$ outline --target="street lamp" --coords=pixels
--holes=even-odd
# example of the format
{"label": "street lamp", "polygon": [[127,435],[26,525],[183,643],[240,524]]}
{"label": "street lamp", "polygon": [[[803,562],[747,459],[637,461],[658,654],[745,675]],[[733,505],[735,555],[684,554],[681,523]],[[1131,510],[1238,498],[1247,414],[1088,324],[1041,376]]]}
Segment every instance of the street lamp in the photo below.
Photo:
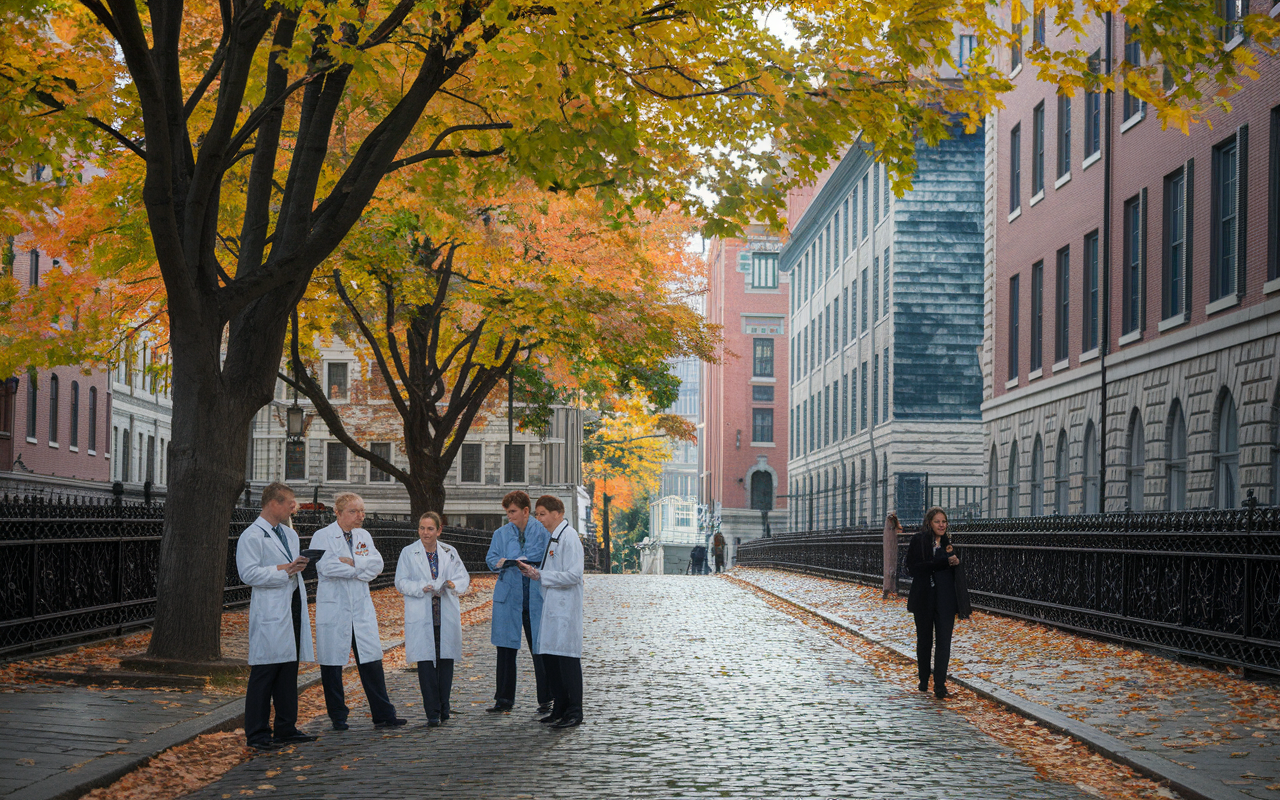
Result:
{"label": "street lamp", "polygon": [[305,431],[305,413],[295,397],[293,404],[286,409],[286,427],[287,435],[290,440],[295,442],[301,440]]}

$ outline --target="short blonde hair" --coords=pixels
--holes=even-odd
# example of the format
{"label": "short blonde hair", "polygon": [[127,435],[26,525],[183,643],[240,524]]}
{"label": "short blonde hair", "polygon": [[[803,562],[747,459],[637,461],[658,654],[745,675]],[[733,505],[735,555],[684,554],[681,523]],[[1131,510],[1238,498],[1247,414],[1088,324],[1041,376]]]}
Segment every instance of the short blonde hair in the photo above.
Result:
{"label": "short blonde hair", "polygon": [[353,492],[345,492],[335,496],[334,501],[334,505],[336,513],[341,513],[350,505],[355,501],[359,501],[363,504],[363,498],[359,495]]}
{"label": "short blonde hair", "polygon": [[283,499],[287,499],[295,496],[295,491],[285,484],[278,482],[273,482],[264,488],[261,497],[261,504],[264,506],[273,501]]}

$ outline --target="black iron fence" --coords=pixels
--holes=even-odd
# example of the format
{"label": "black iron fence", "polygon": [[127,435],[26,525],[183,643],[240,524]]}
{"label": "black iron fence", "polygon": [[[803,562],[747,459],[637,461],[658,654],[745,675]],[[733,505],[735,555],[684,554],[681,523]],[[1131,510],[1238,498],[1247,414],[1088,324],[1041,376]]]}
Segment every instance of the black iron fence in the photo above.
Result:
{"label": "black iron fence", "polygon": [[[963,560],[974,607],[1084,633],[1280,675],[1280,508],[1248,508],[1231,510],[954,521],[950,532]],[[883,534],[867,528],[848,528],[786,535],[742,544],[738,550],[738,564],[782,568],[877,584],[883,583]],[[899,539],[898,570],[900,585],[911,585],[904,568],[908,535]]]}
{"label": "black iron fence", "polygon": [[[0,504],[0,655],[37,650],[88,637],[113,634],[150,623],[154,612],[163,507],[153,506],[16,501]],[[371,515],[364,521],[386,563],[382,575],[370,585],[376,587],[392,584],[400,550],[417,539],[416,524],[403,520],[384,520]],[[240,532],[258,516],[258,509],[237,508],[230,524],[223,601],[227,607],[248,603],[251,589],[240,582],[235,563],[235,549]],[[491,533],[446,526],[441,539],[456,547],[470,571],[483,570]],[[296,515],[292,523],[304,542],[317,530],[334,521],[330,512]],[[313,596],[316,578],[313,565],[304,574]]]}

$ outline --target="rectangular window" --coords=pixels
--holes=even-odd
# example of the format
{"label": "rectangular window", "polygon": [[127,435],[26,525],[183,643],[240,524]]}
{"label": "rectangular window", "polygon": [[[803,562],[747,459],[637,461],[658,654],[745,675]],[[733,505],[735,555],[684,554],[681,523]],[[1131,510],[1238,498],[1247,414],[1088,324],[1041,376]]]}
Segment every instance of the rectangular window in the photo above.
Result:
{"label": "rectangular window", "polygon": [[1185,310],[1185,278],[1187,263],[1187,228],[1188,216],[1186,169],[1181,168],[1164,179],[1163,266],[1163,317],[1167,319],[1183,314]]}
{"label": "rectangular window", "polygon": [[37,287],[39,284],[40,270],[40,256],[38,250],[32,249],[29,254],[29,287]]}
{"label": "rectangular window", "polygon": [[752,286],[756,289],[776,289],[778,285],[778,253],[754,252],[752,256]]}
{"label": "rectangular window", "polygon": [[1046,42],[1046,10],[1043,5],[1039,5],[1033,12],[1033,45],[1038,46],[1044,46]]}
{"label": "rectangular window", "polygon": [[1135,197],[1126,201],[1123,208],[1123,265],[1122,288],[1122,333],[1126,334],[1139,329],[1141,320],[1141,308],[1143,293],[1142,266],[1143,236],[1142,227],[1142,210],[1140,197]]}
{"label": "rectangular window", "polygon": [[[1101,113],[1101,91],[1085,91],[1084,140],[1084,154],[1086,158],[1100,151],[1102,122]],[[1096,75],[1100,72],[1101,66],[1100,54],[1096,51],[1088,60],[1089,71]]]}
{"label": "rectangular window", "polygon": [[479,443],[463,443],[460,449],[460,462],[459,481],[462,483],[479,484],[483,482],[483,445]]}
{"label": "rectangular window", "polygon": [[774,341],[770,338],[755,338],[753,342],[753,377],[774,377]]}
{"label": "rectangular window", "polygon": [[889,314],[890,292],[890,249],[886,247],[883,258],[883,270],[882,274],[883,278],[883,315]]}
{"label": "rectangular window", "polygon": [[1058,125],[1057,148],[1057,175],[1060,178],[1071,171],[1071,112],[1072,108],[1071,97],[1065,94],[1058,97]]}
{"label": "rectangular window", "polygon": [[49,381],[49,419],[48,440],[51,444],[59,442],[59,432],[58,428],[59,414],[59,379],[57,375],[51,375]]}
{"label": "rectangular window", "polygon": [[1247,129],[1242,127],[1236,135],[1214,148],[1211,208],[1211,283],[1210,300],[1238,294],[1238,275],[1243,265],[1243,228],[1240,224],[1239,209],[1243,208],[1244,185],[1239,143]]}
{"label": "rectangular window", "polygon": [[879,354],[873,354],[872,361],[871,393],[870,404],[872,407],[872,426],[880,424],[880,410],[878,398],[880,366],[880,358]]}
{"label": "rectangular window", "polygon": [[[392,460],[392,445],[388,442],[374,442],[370,444],[370,450],[374,455],[382,458],[389,462]],[[390,482],[392,479],[391,475],[374,465],[370,464],[369,471],[369,482]]]}
{"label": "rectangular window", "polygon": [[1021,276],[1015,275],[1010,280],[1009,311],[1008,376],[1010,380],[1018,378],[1019,373],[1020,302],[1019,281]]}
{"label": "rectangular window", "polygon": [[758,408],[753,410],[752,443],[768,443],[773,442],[773,408]]}
{"label": "rectangular window", "polygon": [[155,471],[155,439],[154,435],[148,435],[146,440],[145,481],[154,483]]}
{"label": "rectangular window", "polygon": [[865,172],[862,181],[862,194],[864,199],[861,219],[862,237],[865,238],[868,234],[870,229],[868,223],[868,209],[871,204],[869,192],[869,177]]}
{"label": "rectangular window", "polygon": [[1021,204],[1020,193],[1020,155],[1021,135],[1020,124],[1014,126],[1011,132],[1010,149],[1010,213],[1019,209]]}
{"label": "rectangular window", "polygon": [[842,318],[843,326],[843,333],[841,339],[841,346],[848,344],[850,332],[850,320],[849,287],[845,286],[842,292],[844,314]]}
{"label": "rectangular window", "polygon": [[285,445],[285,481],[306,480],[306,441],[288,441]]}
{"label": "rectangular window", "polygon": [[967,72],[972,55],[977,45],[977,39],[976,35],[962,35],[958,37],[958,55],[957,66],[961,72]]}
{"label": "rectangular window", "polygon": [[79,385],[78,381],[72,381],[71,386],[71,390],[69,426],[69,446],[73,448],[78,448],[79,444]]}
{"label": "rectangular window", "polygon": [[505,483],[526,483],[525,456],[526,446],[522,444],[504,444]]}
{"label": "rectangular window", "polygon": [[37,419],[38,411],[37,407],[38,395],[37,383],[34,379],[29,377],[27,381],[26,428],[26,437],[29,439],[35,439],[37,435]]}
{"label": "rectangular window", "polygon": [[855,433],[859,430],[858,421],[858,368],[851,371],[850,384],[850,409],[849,424],[851,433]]}
{"label": "rectangular window", "polygon": [[327,396],[329,400],[346,400],[348,396],[348,364],[344,362],[326,364],[327,376]]}
{"label": "rectangular window", "polygon": [[858,218],[859,198],[858,187],[855,183],[851,198],[851,212],[849,218],[851,233],[852,247],[856,248],[857,243],[859,239],[858,234]]}
{"label": "rectangular window", "polygon": [[326,481],[345,481],[349,479],[347,468],[347,449],[345,445],[339,442],[326,442]]}
{"label": "rectangular window", "polygon": [[1237,37],[1243,36],[1243,19],[1248,13],[1248,7],[1247,0],[1218,0],[1218,14],[1223,22],[1218,31],[1218,35],[1223,43],[1230,43]]}
{"label": "rectangular window", "polygon": [[1032,266],[1031,326],[1031,345],[1029,370],[1034,371],[1042,369],[1043,335],[1043,284],[1044,264],[1042,260]]}
{"label": "rectangular window", "polygon": [[870,294],[869,277],[868,268],[862,269],[862,293],[861,316],[862,321],[861,330],[865,333],[868,329],[868,295]]}
{"label": "rectangular window", "polygon": [[1069,302],[1070,282],[1070,262],[1069,247],[1063,247],[1057,254],[1056,297],[1055,332],[1055,362],[1060,362],[1067,359],[1069,354],[1069,322],[1070,306]]}
{"label": "rectangular window", "polygon": [[[1020,67],[1022,63],[1023,35],[1023,23],[1020,18],[1012,23],[1011,35],[1011,69],[1015,70]],[[1015,0],[1015,15],[1020,14],[1021,4],[1021,0]]]}
{"label": "rectangular window", "polygon": [[872,179],[872,228],[878,226],[880,217],[880,172],[879,165],[873,163],[871,167]]}
{"label": "rectangular window", "polygon": [[89,392],[89,403],[87,448],[90,453],[96,452],[97,414],[97,387],[90,387]]}
{"label": "rectangular window", "polygon": [[820,403],[820,414],[822,435],[821,436],[821,445],[825,447],[830,443],[830,414],[832,394],[830,384],[823,387],[822,393],[819,397]]}
{"label": "rectangular window", "polygon": [[873,259],[872,290],[872,320],[877,319],[880,315],[880,261],[877,255]]}
{"label": "rectangular window", "polygon": [[1043,101],[1042,100],[1033,110],[1033,136],[1032,189],[1033,196],[1044,191],[1045,109]]}
{"label": "rectangular window", "polygon": [[833,352],[839,352],[842,344],[840,326],[841,322],[840,311],[840,297],[835,297],[832,302],[832,330]]}
{"label": "rectangular window", "polygon": [[827,307],[823,320],[824,352],[824,360],[830,358],[832,351],[832,315],[831,308]]}
{"label": "rectangular window", "polygon": [[775,394],[773,386],[752,386],[752,402],[768,402],[770,403],[774,401]]}
{"label": "rectangular window", "polygon": [[[1124,60],[1133,68],[1139,68],[1142,64],[1142,55],[1140,43],[1136,39],[1130,26],[1126,21],[1124,28]],[[1144,103],[1126,89],[1123,93],[1123,120],[1128,120],[1142,113],[1144,107]]]}
{"label": "rectangular window", "polygon": [[868,415],[867,406],[867,384],[868,366],[865,360],[861,363],[861,369],[862,381],[860,385],[860,396],[862,399],[860,410],[860,419],[859,430],[867,428]]}
{"label": "rectangular window", "polygon": [[890,200],[891,188],[887,165],[886,163],[882,168],[883,170],[882,180],[883,200],[883,207],[884,217],[887,221],[890,211]]}
{"label": "rectangular window", "polygon": [[1085,236],[1084,241],[1083,311],[1082,330],[1082,352],[1088,352],[1097,348],[1099,339],[1099,260],[1098,232],[1094,231]]}
{"label": "rectangular window", "polygon": [[882,418],[885,422],[889,422],[890,410],[890,372],[889,351],[886,347],[883,352],[882,389],[881,395],[883,406],[883,411]]}
{"label": "rectangular window", "polygon": [[848,375],[841,380],[841,404],[839,430],[839,435],[841,439],[845,438],[848,434],[849,396],[850,385]]}
{"label": "rectangular window", "polygon": [[849,201],[847,197],[843,204],[843,217],[837,216],[837,220],[843,219],[845,223],[843,226],[837,225],[837,234],[842,240],[839,263],[842,265],[849,252]]}
{"label": "rectangular window", "polygon": [[[1280,278],[1280,105],[1272,109],[1270,117],[1269,176],[1269,205],[1267,214],[1269,238],[1268,245],[1269,260],[1268,265],[1268,280]],[[1280,8],[1280,0],[1276,0],[1276,5]]]}

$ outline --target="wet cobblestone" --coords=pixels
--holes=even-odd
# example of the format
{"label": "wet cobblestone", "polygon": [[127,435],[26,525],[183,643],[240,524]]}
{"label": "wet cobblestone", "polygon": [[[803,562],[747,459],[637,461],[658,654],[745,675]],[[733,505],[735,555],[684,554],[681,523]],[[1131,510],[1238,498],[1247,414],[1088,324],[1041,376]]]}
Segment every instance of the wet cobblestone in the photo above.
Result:
{"label": "wet cobblestone", "polygon": [[413,673],[389,673],[391,696],[411,725],[392,734],[373,730],[362,710],[353,714],[353,729],[340,735],[314,727],[321,740],[245,762],[194,796],[206,800],[247,797],[338,798],[450,796],[464,798],[728,797],[1022,799],[1087,797],[1075,787],[1042,779],[1018,757],[928,696],[878,682],[869,664],[828,637],[767,606],[760,598],[726,581],[696,577],[588,576],[585,621],[585,724],[580,728],[556,732],[536,723],[528,655],[523,653],[516,711],[508,715],[484,714],[492,693],[493,657],[486,624],[464,630],[464,656],[455,680],[455,707],[464,712],[439,729],[425,729]]}

